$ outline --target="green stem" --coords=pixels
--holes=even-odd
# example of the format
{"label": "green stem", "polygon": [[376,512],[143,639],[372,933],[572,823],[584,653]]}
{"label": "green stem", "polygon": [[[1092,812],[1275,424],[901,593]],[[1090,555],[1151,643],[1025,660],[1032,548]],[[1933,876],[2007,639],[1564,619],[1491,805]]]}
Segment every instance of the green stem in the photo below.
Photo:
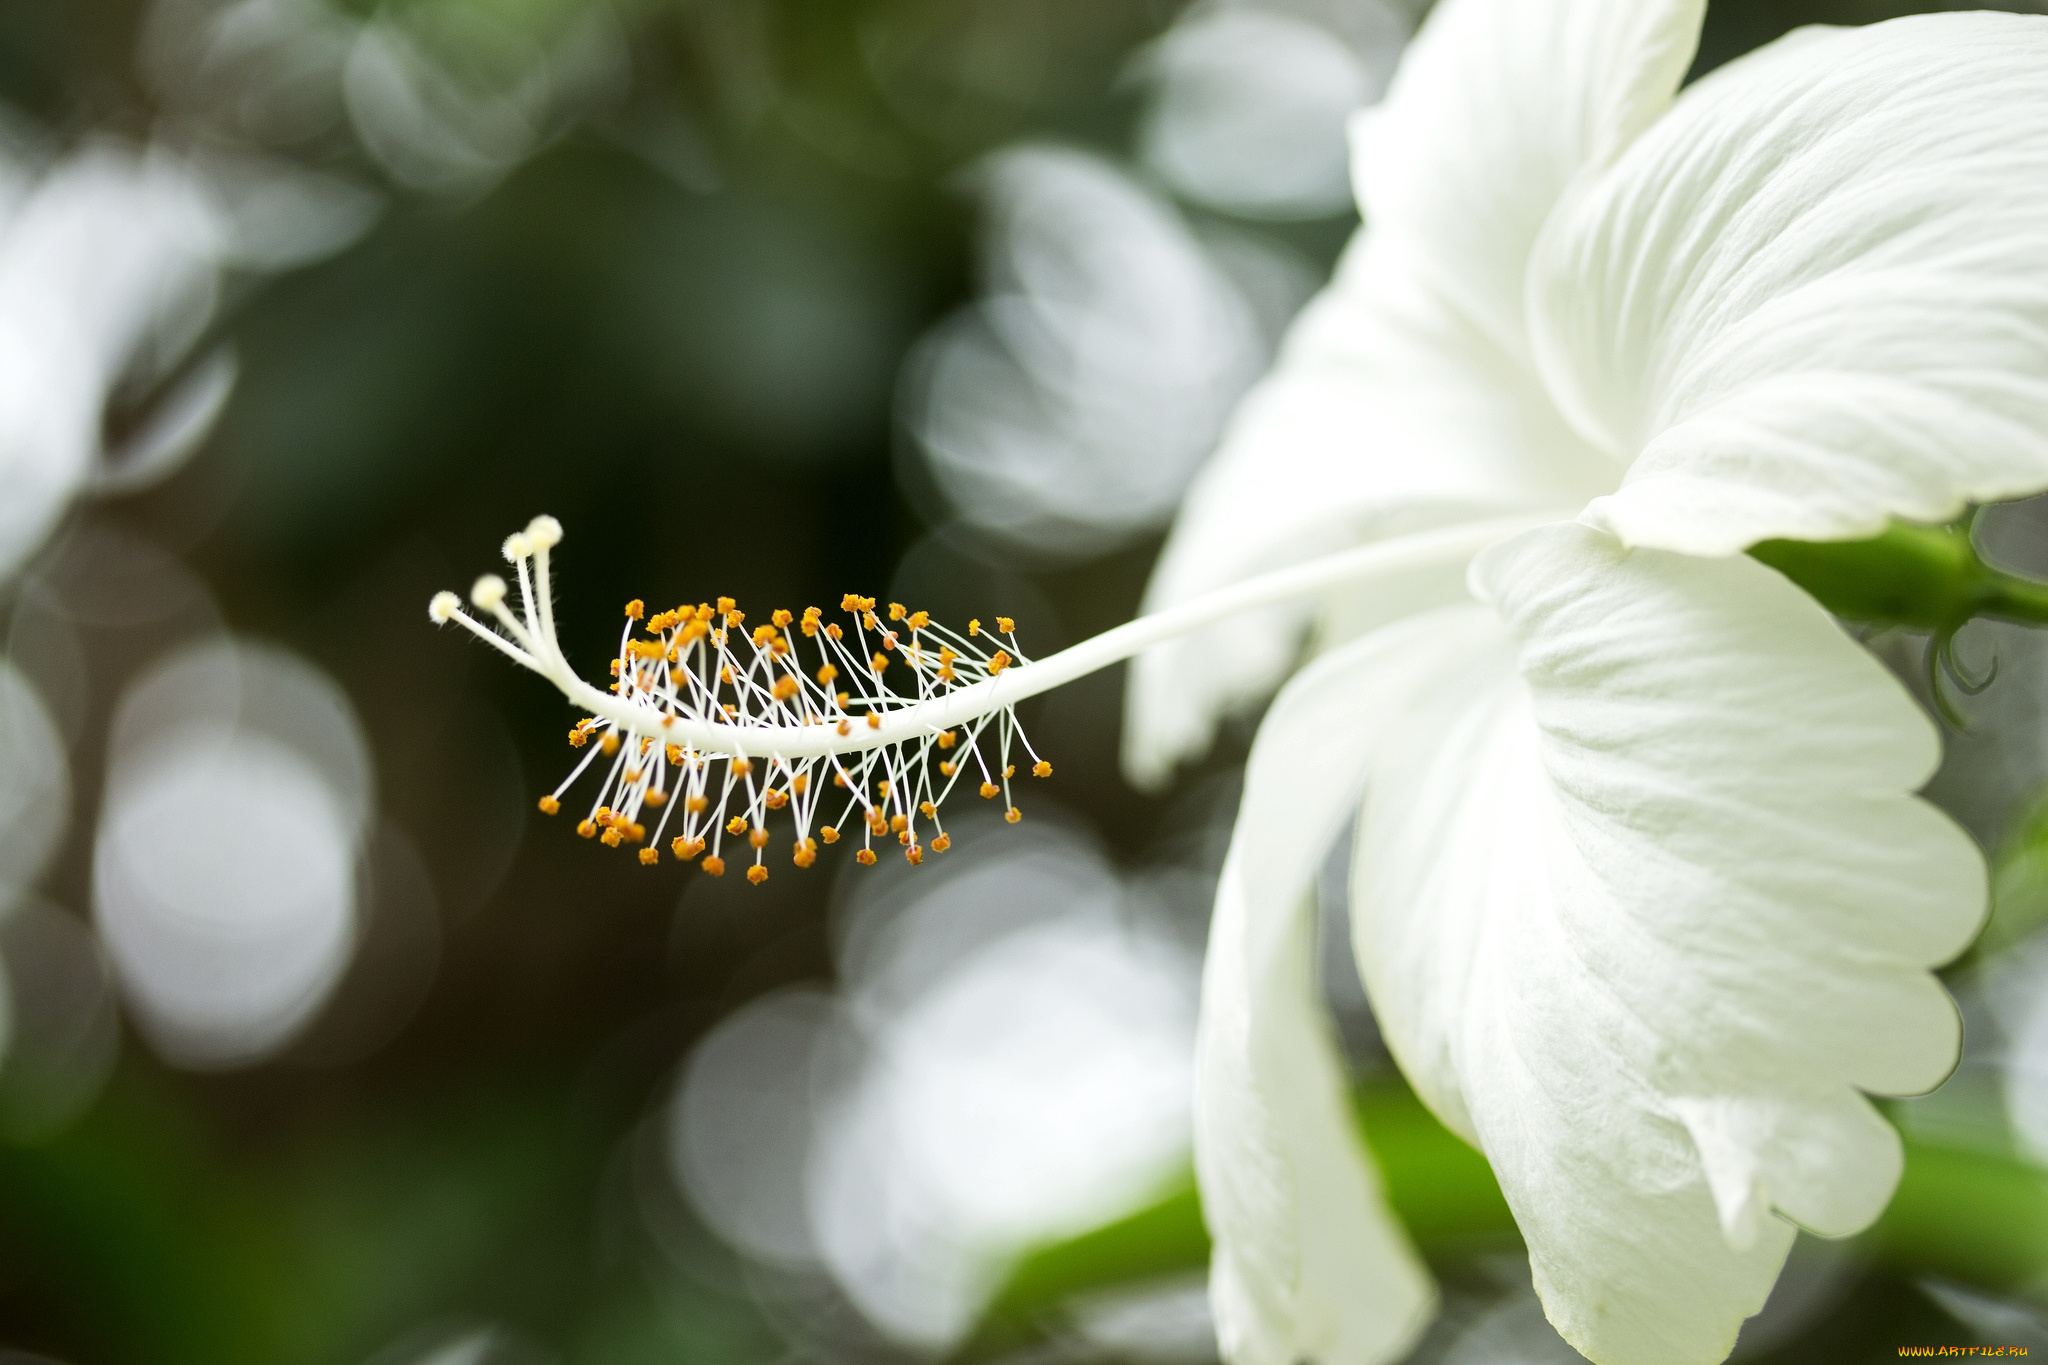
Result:
{"label": "green stem", "polygon": [[1751,547],[1752,556],[1785,574],[1837,615],[1874,624],[1906,626],[1950,634],[1975,617],[2048,625],[2048,585],[1989,567],[1976,551],[1968,519],[1942,527],[1896,522],[1879,535],[1862,540],[1825,543],[1772,540]]}

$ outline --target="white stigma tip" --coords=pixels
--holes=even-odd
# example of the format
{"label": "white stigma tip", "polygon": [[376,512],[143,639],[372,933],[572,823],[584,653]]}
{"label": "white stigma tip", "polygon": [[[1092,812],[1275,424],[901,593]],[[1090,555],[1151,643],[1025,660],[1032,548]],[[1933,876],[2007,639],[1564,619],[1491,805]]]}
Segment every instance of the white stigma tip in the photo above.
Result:
{"label": "white stigma tip", "polygon": [[429,614],[431,620],[437,624],[445,623],[460,611],[460,601],[456,594],[445,590],[435,594],[430,603]]}
{"label": "white stigma tip", "polygon": [[471,602],[481,610],[492,611],[502,604],[507,592],[507,586],[504,580],[495,574],[486,574],[479,578],[471,590]]}
{"label": "white stigma tip", "polygon": [[534,550],[547,550],[560,543],[563,534],[561,525],[556,518],[544,514],[534,518],[526,529],[525,537]]}
{"label": "white stigma tip", "polygon": [[529,557],[533,552],[533,547],[528,536],[522,533],[514,533],[505,539],[502,549],[503,555],[508,563],[516,563]]}

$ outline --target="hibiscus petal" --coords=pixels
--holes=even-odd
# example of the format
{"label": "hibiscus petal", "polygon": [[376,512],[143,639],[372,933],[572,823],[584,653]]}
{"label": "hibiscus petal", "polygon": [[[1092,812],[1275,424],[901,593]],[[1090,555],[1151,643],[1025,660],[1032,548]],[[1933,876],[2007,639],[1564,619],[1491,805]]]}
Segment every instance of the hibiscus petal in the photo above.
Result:
{"label": "hibiscus petal", "polygon": [[1761,1308],[1794,1235],[1790,1220],[1831,1236],[1856,1232],[1882,1211],[1901,1170],[1898,1137],[1859,1092],[1923,1092],[1943,1080],[1959,1049],[1959,1017],[1929,968],[1962,950],[1976,930],[1985,903],[1983,862],[1963,832],[1913,794],[1938,760],[1934,730],[1897,682],[1790,582],[1749,558],[1702,559],[1624,547],[1597,529],[1568,522],[1524,534],[1482,555],[1473,578],[1519,643],[1519,659],[1444,673],[1402,717],[1369,776],[1354,869],[1355,944],[1384,1032],[1403,1068],[1434,1110],[1488,1154],[1528,1242],[1538,1289],[1559,1332],[1602,1365],[1720,1361],[1745,1316]]}
{"label": "hibiscus petal", "polygon": [[[1424,288],[1393,252],[1367,237],[1354,244],[1331,287],[1298,319],[1275,372],[1257,386],[1236,413],[1219,450],[1191,490],[1147,591],[1146,608],[1154,611],[1264,571],[1372,539],[1522,508],[1577,506],[1613,486],[1616,466],[1566,426],[1533,373]],[[1124,760],[1135,781],[1154,786],[1180,761],[1206,748],[1218,716],[1264,697],[1294,662],[1317,603],[1306,603],[1230,620],[1151,650],[1133,665]],[[1350,631],[1378,625],[1398,611],[1464,599],[1463,569],[1454,567],[1403,582],[1384,608],[1356,601],[1344,604]]]}
{"label": "hibiscus petal", "polygon": [[1513,356],[1525,357],[1524,279],[1529,257],[1548,216],[1576,178],[1605,166],[1667,108],[1694,56],[1705,0],[1440,0],[1404,56],[1384,103],[1356,118],[1353,178],[1367,221],[1378,231],[1400,237],[1432,282]]}
{"label": "hibiscus petal", "polygon": [[1727,66],[1694,87],[1582,198],[1558,215],[1532,262],[1530,322],[1547,379],[1578,426],[1621,459],[1634,459],[1621,491],[1594,505],[1593,517],[1629,543],[1725,555],[1765,538],[1840,539],[1875,533],[1891,517],[1940,522],[1975,502],[2048,488],[2048,233],[2048,22],[2036,16],[1976,13],[1913,17],[1857,30],[1805,31]]}
{"label": "hibiscus petal", "polygon": [[[1372,226],[1354,242],[1329,289],[1296,322],[1273,374],[1247,397],[1183,508],[1146,596],[1147,609],[1165,607],[1251,575],[1369,539],[1518,508],[1579,504],[1612,488],[1619,467],[1568,428],[1530,366],[1522,312],[1524,266],[1544,220],[1574,175],[1603,165],[1666,106],[1694,51],[1701,0],[1442,0],[1411,47],[1384,105],[1357,121],[1355,171]],[[1133,666],[1124,760],[1134,781],[1151,786],[1210,741],[1217,716],[1263,697],[1294,662],[1315,603],[1224,624],[1151,651]],[[1452,570],[1403,585],[1406,603],[1433,605],[1462,598],[1462,571]],[[1346,603],[1338,638],[1391,617],[1378,601]]]}
{"label": "hibiscus petal", "polygon": [[1235,1365],[1368,1365],[1400,1356],[1434,1313],[1433,1284],[1382,1199],[1377,1176],[1350,1123],[1342,1067],[1313,989],[1313,875],[1353,804],[1367,763],[1417,689],[1479,648],[1502,648],[1505,636],[1487,611],[1470,604],[1404,622],[1372,637],[1387,648],[1346,647],[1304,670],[1274,701],[1250,760],[1243,803],[1220,884],[1205,970],[1196,1064],[1195,1148],[1205,1213],[1214,1242],[1211,1291],[1224,1356]]}

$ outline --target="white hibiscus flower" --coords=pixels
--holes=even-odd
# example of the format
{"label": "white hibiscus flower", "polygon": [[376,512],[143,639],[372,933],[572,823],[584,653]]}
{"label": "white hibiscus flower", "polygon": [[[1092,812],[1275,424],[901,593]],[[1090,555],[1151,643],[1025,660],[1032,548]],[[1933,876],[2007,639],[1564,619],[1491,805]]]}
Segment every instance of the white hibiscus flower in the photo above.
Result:
{"label": "white hibiscus flower", "polygon": [[1982,916],[1984,868],[1968,838],[1913,794],[1936,762],[1937,735],[1903,690],[1791,581],[1740,551],[1771,537],[1844,542],[2048,484],[2048,19],[1972,13],[1792,36],[1673,96],[1697,39],[1699,0],[1442,0],[1358,136],[1356,177],[1369,222],[1182,512],[1143,618],[1040,662],[1027,662],[1008,621],[951,633],[909,609],[849,596],[844,627],[814,609],[749,623],[730,599],[654,613],[630,603],[609,688],[582,681],[555,637],[548,555],[562,529],[547,517],[505,542],[519,594],[493,575],[431,607],[548,679],[589,715],[570,734],[599,783],[581,834],[722,870],[730,847],[765,881],[770,812],[795,824],[798,868],[847,833],[918,861],[949,846],[937,809],[959,780],[1010,807],[1012,776],[1049,773],[1007,709],[1021,698],[1156,645],[1134,675],[1129,762],[1152,778],[1204,743],[1218,713],[1279,681],[1318,605],[1323,655],[1283,690],[1262,725],[1211,931],[1196,1098],[1198,1174],[1216,1246],[1211,1293],[1233,1365],[1352,1364],[1397,1356],[1429,1317],[1434,1295],[1358,1144],[1309,974],[1311,876],[1344,822],[1358,818],[1354,905],[1360,964],[1395,1056],[1429,1105],[1489,1158],[1525,1235],[1546,1313],[1597,1362],[1717,1361],[1767,1294],[1798,1226],[1846,1235],[1877,1216],[1900,1174],[1900,1142],[1866,1097],[1931,1089],[1957,1055],[1958,1016],[1931,969],[1965,946]]}
{"label": "white hibiscus flower", "polygon": [[[1981,13],[1794,34],[1672,96],[1692,57],[1702,5],[1684,0],[1443,0],[1403,62],[1387,101],[1354,128],[1364,230],[1190,497],[1152,585],[1154,609],[1331,547],[1552,504],[1584,504],[1580,519],[1530,530],[1480,554],[1326,604],[1319,659],[1284,689],[1261,727],[1212,935],[1199,1077],[1198,1166],[1216,1248],[1211,1291],[1232,1362],[1371,1361],[1398,1355],[1431,1315],[1431,1284],[1381,1203],[1340,1099],[1339,1069],[1309,994],[1308,892],[1315,866],[1356,811],[1353,911],[1358,960],[1397,1061],[1439,1117],[1487,1154],[1522,1228],[1546,1312],[1568,1340],[1599,1362],[1718,1361],[1766,1297],[1798,1226],[1837,1236],[1866,1227],[1886,1204],[1902,1167],[1898,1138],[1864,1096],[1929,1090],[1954,1064],[1960,1025],[1932,969],[1968,944],[1983,911],[1982,863],[1964,834],[1913,795],[1938,759],[1936,733],[1901,688],[1787,579],[1738,552],[1769,537],[1846,541],[2048,484],[2048,23]],[[1269,688],[1295,658],[1308,607],[1213,625],[1140,660],[1131,697],[1128,764],[1154,780],[1205,741],[1218,713]]]}

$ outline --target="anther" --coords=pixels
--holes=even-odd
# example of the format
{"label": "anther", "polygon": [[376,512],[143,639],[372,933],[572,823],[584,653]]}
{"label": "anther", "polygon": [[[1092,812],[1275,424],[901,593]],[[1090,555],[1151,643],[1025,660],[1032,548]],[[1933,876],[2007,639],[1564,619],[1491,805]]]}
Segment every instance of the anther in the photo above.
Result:
{"label": "anther", "polygon": [[758,886],[768,880],[769,874],[765,866],[757,864],[750,867],[746,873],[746,877],[750,884]]}
{"label": "anther", "polygon": [[721,877],[725,869],[724,861],[715,855],[703,859],[701,866],[704,872],[714,877]]}
{"label": "anther", "polygon": [[749,836],[750,845],[756,849],[764,849],[770,840],[766,828],[757,827],[752,830]]}
{"label": "anther", "polygon": [[905,848],[905,860],[912,866],[920,865],[923,860],[923,850],[919,845],[912,843]]}
{"label": "anther", "polygon": [[829,845],[837,842],[840,836],[839,831],[833,826],[823,826],[820,831],[820,835],[824,843]]}
{"label": "anther", "polygon": [[1007,634],[1015,632],[1015,624],[1013,619],[1005,616],[998,616],[997,621],[997,628],[999,632]]}
{"label": "anther", "polygon": [[637,598],[630,601],[625,605],[624,612],[627,619],[638,621],[645,615],[645,605],[643,600]]}
{"label": "anther", "polygon": [[876,856],[871,849],[863,848],[858,850],[855,856],[858,863],[864,866],[873,866],[876,861]]}
{"label": "anther", "polygon": [[1006,811],[1005,820],[1010,823],[1018,823],[1021,819],[1021,812],[1019,808],[1012,806]]}
{"label": "anther", "polygon": [[538,802],[538,809],[544,814],[552,816],[558,813],[560,809],[560,804],[557,798],[552,795],[543,795]]}
{"label": "anther", "polygon": [[1033,776],[1040,778],[1050,777],[1053,771],[1052,766],[1048,761],[1040,760],[1033,765]]}
{"label": "anther", "polygon": [[659,852],[655,848],[649,847],[638,850],[638,857],[641,864],[651,866],[659,862]]}
{"label": "anther", "polygon": [[597,832],[597,826],[591,819],[585,819],[576,825],[576,833],[586,839],[594,837]]}
{"label": "anther", "polygon": [[942,832],[932,840],[930,846],[933,851],[941,853],[948,850],[951,846],[950,836]]}
{"label": "anther", "polygon": [[998,794],[999,788],[992,782],[985,781],[979,788],[979,795],[985,799],[990,799]]}
{"label": "anther", "polygon": [[726,829],[729,834],[737,835],[746,832],[748,826],[748,822],[745,817],[736,815],[727,822]]}

